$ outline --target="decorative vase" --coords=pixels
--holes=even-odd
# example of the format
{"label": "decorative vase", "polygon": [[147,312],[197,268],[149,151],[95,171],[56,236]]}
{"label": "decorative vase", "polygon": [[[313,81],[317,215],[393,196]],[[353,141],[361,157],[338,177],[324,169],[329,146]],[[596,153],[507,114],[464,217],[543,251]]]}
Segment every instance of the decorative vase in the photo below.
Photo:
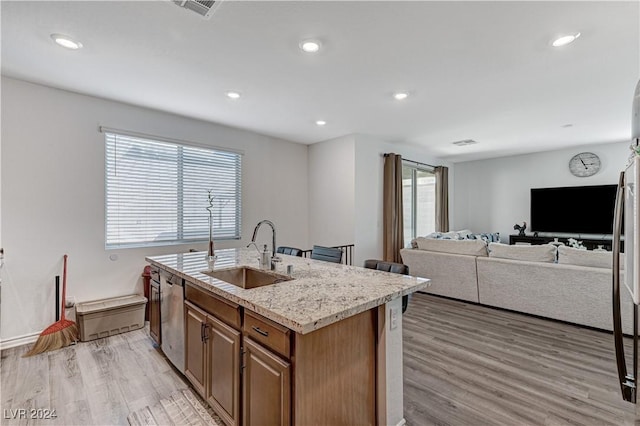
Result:
{"label": "decorative vase", "polygon": [[206,259],[210,270],[213,270],[213,267],[217,258],[215,253],[215,249],[213,233],[213,216],[210,212],[209,217],[209,237],[207,255]]}

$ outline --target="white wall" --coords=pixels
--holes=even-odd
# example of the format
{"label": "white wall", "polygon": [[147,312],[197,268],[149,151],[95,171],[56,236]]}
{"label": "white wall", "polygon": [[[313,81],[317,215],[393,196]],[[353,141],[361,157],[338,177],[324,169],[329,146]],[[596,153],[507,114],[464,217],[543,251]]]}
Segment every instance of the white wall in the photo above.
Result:
{"label": "white wall", "polygon": [[[514,223],[530,222],[530,188],[613,184],[617,184],[620,171],[624,169],[629,155],[628,143],[615,143],[595,145],[523,155],[460,163],[455,164],[455,178],[456,182],[454,220],[457,229],[468,228],[475,232],[500,232],[502,242],[508,242],[508,236],[514,232],[513,227]],[[568,161],[576,154],[584,151],[593,152],[600,157],[602,164],[601,170],[595,176],[584,178],[575,177],[569,173]]]}
{"label": "white wall", "polygon": [[[2,187],[1,183],[2,171],[2,136],[0,131],[0,248],[2,248],[2,218],[2,200],[1,191]],[[3,277],[2,262],[0,258],[0,296],[1,294],[1,285]],[[0,84],[0,101],[2,98],[2,84]],[[2,114],[0,114],[0,129],[2,129]],[[2,109],[0,104],[0,110]]]}
{"label": "white wall", "polygon": [[317,143],[309,146],[308,156],[309,160],[309,241],[310,245],[336,246],[354,243],[354,221],[355,145],[355,138],[352,134],[342,137]]}
{"label": "white wall", "polygon": [[[270,218],[277,226],[279,244],[308,247],[307,147],[246,131],[37,85],[2,77],[2,125],[1,190],[3,242],[5,250],[5,279],[2,284],[1,340],[5,340],[38,332],[54,321],[54,275],[61,275],[63,253],[69,253],[68,294],[80,301],[142,292],[141,274],[145,256],[184,251],[190,248],[205,249],[205,244],[132,249],[104,250],[104,135],[97,131],[100,125],[218,146],[243,150],[243,197],[242,240],[218,243],[219,248],[246,245],[257,221]],[[272,238],[267,230],[261,230],[260,240],[269,244]],[[111,253],[120,256],[117,261],[108,260]]]}
{"label": "white wall", "polygon": [[433,165],[441,165],[449,167],[449,208],[450,212],[451,228],[454,229],[453,214],[455,207],[453,195],[456,189],[454,175],[454,166],[450,163],[442,160],[432,155],[425,149],[410,145],[386,142],[367,135],[356,135],[355,210],[355,248],[354,265],[362,265],[365,259],[382,259],[383,231],[383,186],[384,164],[383,154],[392,152],[398,154],[407,159]]}
{"label": "white wall", "polygon": [[[418,147],[402,144],[386,142],[367,135],[355,134],[310,145],[309,150],[309,244],[330,245],[355,244],[353,262],[355,266],[362,265],[365,259],[374,258],[381,259],[383,239],[382,216],[383,179],[383,154],[389,152],[401,154],[405,158],[429,164],[451,166],[449,162],[444,162]],[[453,174],[450,168],[450,194],[453,192]],[[450,208],[453,212],[453,199],[450,195]]]}

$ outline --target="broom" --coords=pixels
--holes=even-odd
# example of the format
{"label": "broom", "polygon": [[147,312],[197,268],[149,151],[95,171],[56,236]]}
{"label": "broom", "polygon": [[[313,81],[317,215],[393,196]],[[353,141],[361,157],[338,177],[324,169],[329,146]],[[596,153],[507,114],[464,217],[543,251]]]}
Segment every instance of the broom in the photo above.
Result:
{"label": "broom", "polygon": [[66,285],[67,277],[67,256],[65,253],[64,258],[63,279],[62,302],[62,312],[60,320],[47,327],[40,335],[38,339],[30,351],[22,356],[26,357],[61,348],[78,341],[78,331],[76,323],[65,318]]}

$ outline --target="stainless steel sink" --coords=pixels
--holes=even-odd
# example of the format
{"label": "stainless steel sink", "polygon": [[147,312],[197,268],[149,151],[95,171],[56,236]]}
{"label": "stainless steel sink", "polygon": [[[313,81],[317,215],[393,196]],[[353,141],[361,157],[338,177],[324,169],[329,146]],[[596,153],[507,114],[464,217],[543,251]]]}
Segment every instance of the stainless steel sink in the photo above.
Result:
{"label": "stainless steel sink", "polygon": [[269,271],[265,271],[248,267],[238,267],[236,268],[210,271],[203,271],[202,273],[217,279],[245,289],[249,289],[273,284],[281,282],[288,281],[292,279],[288,276],[275,273]]}

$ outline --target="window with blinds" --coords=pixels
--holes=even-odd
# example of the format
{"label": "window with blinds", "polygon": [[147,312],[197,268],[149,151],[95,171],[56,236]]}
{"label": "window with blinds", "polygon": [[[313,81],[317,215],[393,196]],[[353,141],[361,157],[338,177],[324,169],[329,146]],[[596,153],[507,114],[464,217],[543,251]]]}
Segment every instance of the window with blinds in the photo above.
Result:
{"label": "window with blinds", "polygon": [[208,191],[212,190],[213,202],[214,239],[239,239],[241,231],[241,154],[120,134],[105,132],[106,154],[106,248],[176,244],[208,240],[209,232]]}

